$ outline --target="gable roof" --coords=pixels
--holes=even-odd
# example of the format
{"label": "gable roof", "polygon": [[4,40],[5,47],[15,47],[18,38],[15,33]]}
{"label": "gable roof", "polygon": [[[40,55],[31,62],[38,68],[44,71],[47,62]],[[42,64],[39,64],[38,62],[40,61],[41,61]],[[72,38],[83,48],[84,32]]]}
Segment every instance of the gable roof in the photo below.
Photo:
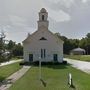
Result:
{"label": "gable roof", "polygon": [[35,32],[27,36],[25,40],[21,42],[24,43],[34,35],[37,31],[35,31]]}
{"label": "gable roof", "polygon": [[[28,42],[27,41],[27,40],[32,38],[32,36],[33,36],[40,30],[38,30],[36,31],[27,37],[22,43]],[[54,36],[54,32],[53,34],[50,30],[46,30],[50,33],[52,34],[50,35],[52,35],[58,40],[63,43],[65,42],[59,38],[55,35]]]}
{"label": "gable roof", "polygon": [[49,30],[48,30],[56,39],[63,43],[65,42],[57,36]]}

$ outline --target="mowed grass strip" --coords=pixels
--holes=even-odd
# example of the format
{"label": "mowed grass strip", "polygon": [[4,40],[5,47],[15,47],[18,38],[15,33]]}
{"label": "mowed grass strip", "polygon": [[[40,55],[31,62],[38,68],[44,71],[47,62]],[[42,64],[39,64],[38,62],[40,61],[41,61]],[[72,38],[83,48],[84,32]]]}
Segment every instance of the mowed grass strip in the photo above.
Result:
{"label": "mowed grass strip", "polygon": [[65,55],[65,58],[76,59],[77,60],[86,61],[90,62],[90,55]]}
{"label": "mowed grass strip", "polygon": [[15,63],[3,66],[0,67],[0,81],[4,80],[6,78],[15,72],[19,70],[22,66],[19,65],[19,62]]}
{"label": "mowed grass strip", "polygon": [[20,79],[13,84],[9,90],[74,90],[72,89],[68,86],[68,73],[72,73],[73,81],[74,84],[76,88],[76,90],[90,90],[90,75],[80,71],[74,68],[69,65],[49,65],[47,66],[43,66],[42,69],[42,78],[44,81],[45,83],[46,81],[46,86],[45,88],[41,82],[40,83],[39,76],[39,68],[37,67],[33,67]]}

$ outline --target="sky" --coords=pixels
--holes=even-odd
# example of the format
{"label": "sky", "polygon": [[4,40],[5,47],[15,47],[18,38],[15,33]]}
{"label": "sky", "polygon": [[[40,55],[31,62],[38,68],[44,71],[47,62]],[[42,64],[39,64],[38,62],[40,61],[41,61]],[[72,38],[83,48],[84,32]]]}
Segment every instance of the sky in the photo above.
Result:
{"label": "sky", "polygon": [[82,39],[80,38],[85,37],[87,33],[90,33],[90,0],[0,0],[0,30],[5,32],[7,41],[8,40],[12,40],[18,43],[20,42],[20,43],[26,38],[28,33],[30,33],[30,34],[37,30],[37,22],[39,18],[38,16],[38,12],[42,9],[40,8],[46,8],[46,9],[48,13],[49,26],[49,30],[53,32],[54,33],[58,32],[62,35],[67,37],[68,38]]}

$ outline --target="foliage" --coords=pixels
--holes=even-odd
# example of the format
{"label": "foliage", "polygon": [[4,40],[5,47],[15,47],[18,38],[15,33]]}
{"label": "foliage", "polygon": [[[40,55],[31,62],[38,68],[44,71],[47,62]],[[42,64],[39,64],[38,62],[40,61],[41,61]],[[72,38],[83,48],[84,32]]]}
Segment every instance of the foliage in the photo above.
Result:
{"label": "foliage", "polygon": [[21,43],[16,44],[16,43],[11,40],[10,40],[8,44],[7,43],[7,48],[10,52],[12,57],[19,56],[23,56],[23,45],[22,47]]}
{"label": "foliage", "polygon": [[90,39],[90,33],[89,33],[86,35],[88,39],[89,37]]}
{"label": "foliage", "polygon": [[5,46],[5,37],[6,37],[3,31],[2,33],[1,31],[0,36],[0,62],[8,61],[7,60],[11,57],[7,54],[10,54],[6,51]]}
{"label": "foliage", "polygon": [[7,45],[7,49],[10,50],[12,50],[15,46],[15,41],[14,43],[11,39]]}
{"label": "foliage", "polygon": [[58,36],[58,38],[62,39],[64,42],[64,49],[63,47],[64,51],[64,54],[69,54],[71,50],[75,48],[80,47],[86,50],[86,54],[90,54],[90,33],[87,34],[86,37],[81,39],[82,40],[76,39],[68,39],[67,37],[59,35],[61,34],[59,33],[55,33],[56,36]]}
{"label": "foliage", "polygon": [[7,42],[9,43],[4,43],[8,40],[5,40],[6,34],[5,36],[4,32],[1,32],[0,37],[0,62],[10,61],[9,60],[14,56],[15,57],[16,56],[20,57],[18,56],[23,56],[23,46],[19,43],[17,44],[11,40],[9,41]]}
{"label": "foliage", "polygon": [[21,44],[22,43],[19,43],[16,45],[15,46],[13,49],[13,55],[16,56],[23,56],[23,48]]}
{"label": "foliage", "polygon": [[82,38],[79,43],[80,44],[78,45],[86,50],[86,54],[90,54],[90,38],[86,37],[84,38]]}
{"label": "foliage", "polygon": [[7,45],[7,49],[11,52],[11,56],[23,56],[23,45],[22,47],[21,43],[16,44],[16,43],[11,40],[10,40],[8,44]]}

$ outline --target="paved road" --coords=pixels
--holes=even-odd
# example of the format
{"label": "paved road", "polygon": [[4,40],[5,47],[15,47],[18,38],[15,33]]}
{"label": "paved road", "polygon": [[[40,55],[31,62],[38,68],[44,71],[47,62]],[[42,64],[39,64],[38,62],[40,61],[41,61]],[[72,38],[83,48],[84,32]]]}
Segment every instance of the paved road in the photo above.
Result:
{"label": "paved road", "polygon": [[69,63],[74,67],[78,69],[82,70],[82,71],[90,74],[90,62],[88,62],[76,60],[64,58],[64,60],[65,60]]}
{"label": "paved road", "polygon": [[4,66],[10,64],[18,62],[23,60],[24,59],[20,59],[18,60],[12,60],[7,62],[1,63],[0,62],[0,66]]}
{"label": "paved road", "polygon": [[14,82],[20,78],[29,70],[30,66],[23,66],[23,68],[21,68],[21,69],[10,76],[1,84],[0,89],[1,90],[9,90],[9,89]]}

